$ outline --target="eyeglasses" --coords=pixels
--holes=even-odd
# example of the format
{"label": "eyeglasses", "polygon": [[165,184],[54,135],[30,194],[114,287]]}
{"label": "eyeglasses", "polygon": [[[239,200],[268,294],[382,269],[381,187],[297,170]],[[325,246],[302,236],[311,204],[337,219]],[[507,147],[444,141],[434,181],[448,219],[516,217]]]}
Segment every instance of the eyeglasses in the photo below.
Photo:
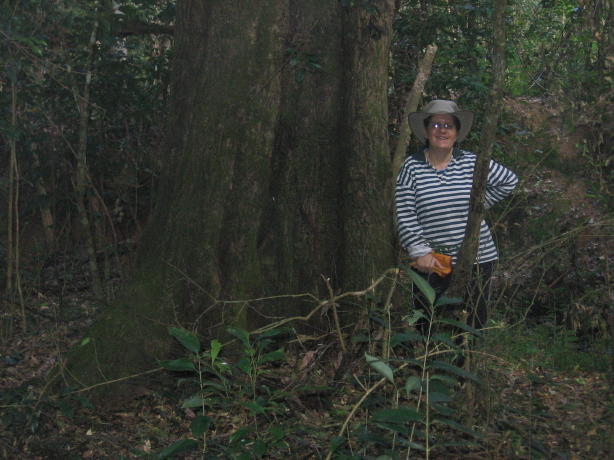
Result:
{"label": "eyeglasses", "polygon": [[429,123],[429,127],[433,129],[445,128],[446,129],[456,129],[456,128],[455,124],[444,123],[436,122],[431,122],[433,123]]}

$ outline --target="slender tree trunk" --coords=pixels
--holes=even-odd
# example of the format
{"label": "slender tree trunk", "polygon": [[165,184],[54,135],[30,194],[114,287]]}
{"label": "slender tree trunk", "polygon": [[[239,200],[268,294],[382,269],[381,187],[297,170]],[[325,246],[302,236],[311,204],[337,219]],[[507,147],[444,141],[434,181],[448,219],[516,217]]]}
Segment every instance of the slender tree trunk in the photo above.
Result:
{"label": "slender tree trunk", "polygon": [[452,275],[451,283],[447,292],[449,296],[464,297],[465,289],[471,284],[472,268],[475,261],[479,245],[479,231],[484,209],[484,197],[492,152],[492,148],[495,138],[498,121],[502,106],[502,94],[505,75],[505,46],[506,42],[505,27],[505,16],[506,0],[496,0],[493,16],[493,44],[492,58],[493,78],[488,105],[492,109],[485,113],[485,121],[483,125],[479,153],[475,166],[473,183],[470,200],[468,221],[462,246],[459,251],[456,267]]}
{"label": "slender tree trunk", "polygon": [[[16,150],[16,133],[13,131],[12,136],[9,140],[9,181],[7,219],[7,242],[6,246],[7,250],[6,267],[6,280],[5,289],[7,293],[11,292],[13,288],[14,252],[14,241],[15,219],[14,213],[15,207],[15,176]],[[16,104],[16,86],[14,81],[11,85],[11,125],[14,131],[16,130],[17,109]]]}
{"label": "slender tree trunk", "polygon": [[21,315],[22,330],[26,331],[27,325],[27,320],[24,299],[21,282],[20,259],[20,236],[19,199],[20,184],[17,157],[17,101],[18,97],[17,86],[15,79],[11,79],[11,126],[13,130],[9,143],[9,193],[7,223],[7,257],[6,264],[7,268],[6,281],[6,291],[10,303],[14,305],[16,294],[18,295]]}
{"label": "slender tree trunk", "polygon": [[597,42],[597,54],[596,67],[602,79],[611,76],[614,65],[612,61],[614,58],[614,39],[612,31],[612,27],[614,27],[614,1],[610,0],[602,0],[600,13],[595,19],[594,29]]}
{"label": "slender tree trunk", "polygon": [[88,211],[87,189],[88,184],[87,148],[88,130],[90,111],[90,93],[92,76],[93,58],[98,26],[98,20],[96,19],[93,26],[88,45],[88,55],[85,80],[83,90],[83,94],[79,94],[77,87],[74,88],[75,96],[79,110],[80,119],[79,132],[79,143],[77,153],[77,166],[74,184],[75,198],[80,220],[86,240],[89,267],[94,293],[97,298],[103,298],[103,291],[101,278],[97,260],[95,241]]}
{"label": "slender tree trunk", "polygon": [[395,181],[399,170],[405,158],[406,151],[410,141],[411,131],[408,121],[408,117],[410,113],[416,111],[423,91],[426,83],[430,75],[432,66],[437,50],[437,45],[432,44],[427,46],[425,52],[418,65],[418,72],[410,91],[406,96],[402,104],[398,139],[394,150],[392,162],[392,180]]}
{"label": "slender tree trunk", "polygon": [[253,328],[262,317],[280,317],[306,312],[313,305],[288,299],[275,302],[244,300],[273,295],[326,292],[322,274],[335,290],[363,286],[394,263],[391,221],[390,157],[387,145],[387,68],[394,0],[377,1],[377,10],[325,0],[252,2],[183,0],[177,3],[176,49],[169,126],[169,138],[156,209],[144,235],[136,272],[116,303],[101,316],[91,330],[89,343],[70,354],[68,372],[85,385],[155,367],[155,360],[168,357],[173,344],[166,327],[180,323],[210,336],[218,335],[226,323]]}
{"label": "slender tree trunk", "polygon": [[[42,177],[39,177],[36,187],[39,198],[43,203],[40,207],[41,222],[43,226],[47,248],[50,253],[55,249],[55,221],[53,213],[47,201],[48,197],[47,187],[46,187]],[[38,169],[40,168],[40,160],[37,154],[33,152],[34,167]]]}

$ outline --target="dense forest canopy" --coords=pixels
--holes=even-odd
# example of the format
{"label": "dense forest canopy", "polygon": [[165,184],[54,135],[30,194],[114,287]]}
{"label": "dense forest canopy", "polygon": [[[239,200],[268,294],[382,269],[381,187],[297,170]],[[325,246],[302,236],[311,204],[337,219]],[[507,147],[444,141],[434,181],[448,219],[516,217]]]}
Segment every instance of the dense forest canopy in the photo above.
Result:
{"label": "dense forest canopy", "polygon": [[[193,361],[175,361],[181,344],[199,364],[205,356],[227,395],[233,388],[248,401],[249,418],[279,417],[256,383],[261,368],[289,359],[293,346],[304,356],[321,356],[336,383],[367,354],[372,371],[394,385],[393,368],[410,394],[425,382],[393,360],[410,354],[411,331],[394,329],[420,320],[407,305],[408,283],[394,229],[392,203],[395,152],[411,153],[420,147],[405,128],[407,112],[435,98],[452,99],[476,113],[476,123],[462,147],[479,153],[486,120],[492,112],[494,25],[497,1],[350,0],[266,3],[139,0],[3,0],[0,5],[0,114],[1,184],[3,314],[0,340],[7,344],[36,331],[50,318],[66,318],[74,301],[86,319],[72,350],[54,371],[68,392],[89,386],[130,399],[158,381],[152,376],[164,361],[166,369],[193,372]],[[501,251],[491,341],[513,351],[517,329],[561,352],[546,355],[556,364],[562,355],[588,351],[591,371],[612,369],[603,350],[614,333],[612,229],[614,166],[612,159],[614,90],[614,5],[611,0],[509,0],[505,10],[505,71],[493,157],[516,171],[523,180],[512,198],[487,213]],[[418,423],[425,416],[419,403],[415,412],[377,412],[374,422],[380,430],[407,435],[410,451],[414,438],[394,423]],[[230,338],[239,344],[232,353],[251,357],[237,366],[251,383],[236,390],[230,370],[215,360]],[[365,452],[395,452],[396,436],[376,438],[351,427]],[[425,360],[421,370],[466,378],[465,370]],[[338,356],[306,348],[305,338],[342,350]],[[257,452],[247,431],[231,455]],[[214,423],[202,407],[197,438]],[[259,437],[269,449],[277,449],[275,429]],[[429,451],[428,420],[418,435],[427,456]],[[346,452],[342,439],[331,437],[330,452]],[[9,415],[4,427],[17,429],[19,416]],[[294,364],[302,371],[316,365],[303,358]],[[456,347],[451,339],[439,335],[440,346]],[[118,379],[123,387],[101,384]]]}

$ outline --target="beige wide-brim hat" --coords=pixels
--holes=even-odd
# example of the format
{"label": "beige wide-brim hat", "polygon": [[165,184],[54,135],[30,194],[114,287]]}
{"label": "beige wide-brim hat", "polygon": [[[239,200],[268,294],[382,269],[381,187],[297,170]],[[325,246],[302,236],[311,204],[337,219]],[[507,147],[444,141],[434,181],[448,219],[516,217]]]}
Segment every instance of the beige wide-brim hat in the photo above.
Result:
{"label": "beige wide-brim hat", "polygon": [[412,131],[419,140],[424,143],[426,142],[426,132],[424,124],[424,120],[429,117],[436,114],[449,114],[455,116],[460,121],[460,129],[457,135],[457,142],[462,141],[466,137],[470,130],[472,125],[474,116],[473,112],[466,110],[460,110],[455,102],[447,100],[433,100],[421,111],[411,113],[409,116],[409,124]]}

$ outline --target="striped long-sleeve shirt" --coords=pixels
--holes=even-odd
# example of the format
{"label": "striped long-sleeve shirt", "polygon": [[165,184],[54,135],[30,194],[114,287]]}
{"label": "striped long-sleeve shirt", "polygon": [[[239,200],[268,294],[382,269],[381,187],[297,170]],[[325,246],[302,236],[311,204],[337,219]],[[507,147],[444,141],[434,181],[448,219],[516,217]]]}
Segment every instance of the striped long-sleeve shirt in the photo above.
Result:
{"label": "striped long-sleeve shirt", "polygon": [[[406,159],[398,175],[396,187],[396,205],[397,223],[400,241],[411,257],[418,257],[435,251],[454,256],[454,262],[463,239],[469,212],[469,205],[476,155],[456,148],[447,167],[440,171],[435,170],[426,160],[422,151]],[[519,179],[512,171],[491,160],[485,196],[486,209],[509,195],[517,185]],[[480,229],[480,241],[477,262],[481,263],[496,260],[498,255],[490,230],[483,219]]]}

